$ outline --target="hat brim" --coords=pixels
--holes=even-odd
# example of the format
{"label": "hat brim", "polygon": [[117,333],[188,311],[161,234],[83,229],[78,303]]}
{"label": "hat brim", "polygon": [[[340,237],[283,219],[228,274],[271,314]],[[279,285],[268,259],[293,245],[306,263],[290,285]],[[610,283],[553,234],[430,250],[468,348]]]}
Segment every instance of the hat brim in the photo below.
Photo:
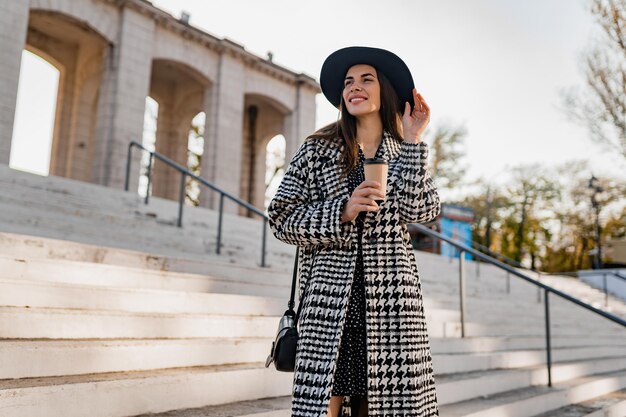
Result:
{"label": "hat brim", "polygon": [[377,71],[381,71],[391,83],[398,97],[400,112],[404,111],[405,104],[408,100],[412,110],[414,104],[413,95],[414,82],[410,70],[403,60],[393,53],[384,49],[359,46],[353,46],[340,49],[329,55],[323,63],[320,76],[320,86],[325,97],[336,107],[340,106],[345,76],[349,68],[357,64],[367,64],[373,66]]}

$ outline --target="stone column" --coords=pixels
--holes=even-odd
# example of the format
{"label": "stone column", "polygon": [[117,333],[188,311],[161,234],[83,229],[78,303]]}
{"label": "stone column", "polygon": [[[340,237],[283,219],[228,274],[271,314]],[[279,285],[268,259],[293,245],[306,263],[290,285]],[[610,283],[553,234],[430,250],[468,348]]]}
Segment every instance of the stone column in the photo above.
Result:
{"label": "stone column", "polygon": [[71,139],[72,115],[76,107],[75,98],[78,93],[76,78],[77,72],[76,64],[77,56],[77,51],[75,47],[69,47],[63,43],[64,48],[59,47],[57,51],[54,51],[54,58],[61,63],[63,67],[60,74],[58,94],[56,102],[56,107],[54,127],[51,149],[49,175],[58,176],[64,177],[69,175],[70,158],[69,158]]}
{"label": "stone column", "polygon": [[[205,109],[206,115],[205,142],[201,175],[209,181],[229,193],[239,197],[241,176],[241,166],[243,131],[244,92],[245,76],[244,64],[226,51],[220,57],[218,73],[218,78],[213,86],[205,92]],[[201,206],[218,209],[219,194],[204,189],[202,193]],[[238,206],[233,203],[225,202],[225,212],[238,213]]]}
{"label": "stone column", "polygon": [[[157,125],[156,151],[183,166],[187,169],[188,147],[188,140],[191,122],[195,114],[190,113],[184,114],[176,110],[176,101],[172,95],[159,108],[159,113]],[[178,171],[167,165],[158,161],[154,167],[153,176],[153,196],[160,197],[172,200],[178,201],[180,193],[180,187],[181,175]]]}
{"label": "stone column", "polygon": [[[99,106],[97,128],[97,145],[94,157],[93,182],[115,188],[123,188],[124,182],[128,146],[131,140],[141,142],[142,138],[145,106],[145,101],[149,91],[152,56],[152,47],[155,25],[153,20],[129,8],[124,8],[121,13],[120,32],[115,44],[108,51],[104,60],[102,92],[99,98]],[[140,153],[135,150],[132,164],[130,186],[131,191],[137,192],[140,166]]]}
{"label": "stone column", "polygon": [[295,93],[295,105],[292,113],[285,117],[284,126],[284,134],[286,142],[285,162],[285,166],[287,166],[295,153],[306,137],[315,131],[315,117],[316,111],[315,92],[305,88],[302,84],[298,84]]}
{"label": "stone column", "polygon": [[29,6],[29,0],[0,1],[0,48],[2,55],[0,62],[0,164],[9,165],[14,120],[21,61],[22,52],[25,45],[28,24]]}

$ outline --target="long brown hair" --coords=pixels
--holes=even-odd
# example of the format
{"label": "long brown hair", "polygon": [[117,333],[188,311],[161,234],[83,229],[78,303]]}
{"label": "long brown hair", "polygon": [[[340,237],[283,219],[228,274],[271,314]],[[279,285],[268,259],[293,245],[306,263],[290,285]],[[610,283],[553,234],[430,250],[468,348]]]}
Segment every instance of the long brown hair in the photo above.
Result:
{"label": "long brown hair", "polygon": [[[344,176],[357,165],[358,157],[358,143],[356,139],[356,117],[343,110],[347,107],[341,94],[340,117],[336,122],[333,122],[319,129],[308,137],[310,138],[334,141],[343,141],[344,145],[344,149],[342,153],[342,163]],[[395,139],[403,140],[402,129],[402,113],[398,103],[399,99],[395,90],[390,82],[382,72],[376,69],[377,76],[380,85],[381,107],[379,111],[382,121],[383,129],[389,132]]]}

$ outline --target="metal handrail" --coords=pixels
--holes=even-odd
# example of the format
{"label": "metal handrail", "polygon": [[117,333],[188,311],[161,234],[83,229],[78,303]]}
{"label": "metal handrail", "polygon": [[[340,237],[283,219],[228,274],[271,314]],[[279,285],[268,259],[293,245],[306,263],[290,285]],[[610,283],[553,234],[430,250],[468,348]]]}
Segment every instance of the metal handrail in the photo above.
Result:
{"label": "metal handrail", "polygon": [[249,203],[221,189],[200,176],[196,175],[183,166],[161,154],[151,150],[136,141],[130,141],[128,149],[125,183],[125,191],[129,191],[129,183],[131,164],[132,151],[133,147],[137,147],[150,154],[147,176],[148,176],[148,187],[144,202],[147,205],[149,201],[149,190],[151,182],[153,160],[155,158],[178,171],[181,175],[179,198],[179,205],[177,226],[182,228],[182,220],[185,192],[186,178],[189,177],[195,180],[199,183],[220,194],[216,253],[220,254],[222,232],[223,206],[225,197],[263,218],[262,243],[261,266],[266,267],[266,235],[267,225],[269,218],[265,213]]}
{"label": "metal handrail", "polygon": [[422,233],[445,242],[460,250],[459,267],[460,293],[461,327],[461,336],[465,338],[465,305],[464,294],[465,290],[464,257],[464,253],[467,252],[487,263],[491,264],[538,287],[544,291],[546,342],[548,381],[548,386],[552,387],[551,368],[551,348],[550,325],[549,293],[552,293],[575,304],[595,313],[620,325],[626,328],[626,320],[594,307],[580,300],[541,282],[517,270],[494,258],[464,244],[456,241],[430,229],[422,224],[410,224]]}
{"label": "metal handrail", "polygon": [[493,251],[486,246],[479,243],[473,240],[471,241],[472,247],[478,247],[482,252],[486,253],[495,258],[501,259],[506,263],[513,266],[520,268],[532,270],[536,270],[532,268],[527,268],[523,266],[520,262],[516,261],[513,259],[499,253]]}
{"label": "metal handrail", "polygon": [[[487,247],[477,242],[472,241],[472,246],[476,246],[482,249],[482,251],[487,253],[496,258],[500,258],[510,265],[536,273],[540,277],[543,275],[570,276],[573,278],[579,278],[576,272],[548,272],[542,271],[536,268],[529,268],[525,267],[520,263],[504,255],[492,251]],[[606,274],[609,274],[626,281],[626,276],[623,276],[615,271],[602,272],[603,278],[603,290],[605,297],[605,308],[608,308],[609,304],[609,297]],[[538,303],[541,299],[541,288],[538,288]],[[479,262],[476,262],[477,275],[479,272]],[[508,273],[507,275],[507,289],[508,287]]]}

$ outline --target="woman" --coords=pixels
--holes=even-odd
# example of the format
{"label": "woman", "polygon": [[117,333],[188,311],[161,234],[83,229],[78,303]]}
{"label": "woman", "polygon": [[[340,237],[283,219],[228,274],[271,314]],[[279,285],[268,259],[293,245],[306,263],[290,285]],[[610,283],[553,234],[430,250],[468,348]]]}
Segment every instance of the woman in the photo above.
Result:
{"label": "woman", "polygon": [[[328,57],[322,67],[320,82],[324,96],[340,110],[340,119],[309,136],[296,152],[268,209],[270,228],[277,239],[299,246],[299,298],[303,304],[298,324],[300,337],[297,348],[291,417],[383,416],[426,417],[438,415],[437,400],[419,276],[406,224],[431,221],[441,212],[438,194],[425,166],[429,148],[421,139],[430,117],[430,109],[415,88],[409,69],[399,57],[387,50],[365,47],[350,47],[338,50]],[[388,175],[386,196],[379,182],[364,181],[363,160],[372,157],[388,160]]]}

